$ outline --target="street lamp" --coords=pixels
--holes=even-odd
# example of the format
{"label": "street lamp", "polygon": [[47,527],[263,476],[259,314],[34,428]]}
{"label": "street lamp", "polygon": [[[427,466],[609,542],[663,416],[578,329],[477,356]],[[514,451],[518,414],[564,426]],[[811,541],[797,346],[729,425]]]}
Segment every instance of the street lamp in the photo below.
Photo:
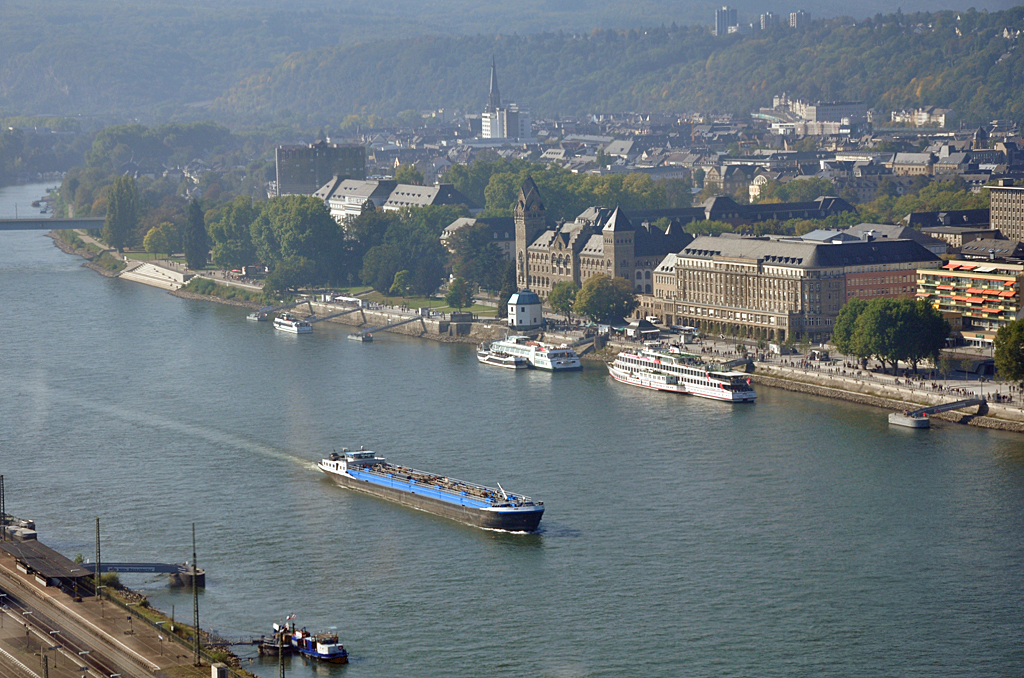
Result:
{"label": "street lamp", "polygon": [[[163,647],[162,649],[164,637],[159,633],[158,636],[160,643],[160,651],[162,657],[163,655]],[[159,621],[154,624],[159,627],[162,631],[162,625],[166,624],[166,621]]]}

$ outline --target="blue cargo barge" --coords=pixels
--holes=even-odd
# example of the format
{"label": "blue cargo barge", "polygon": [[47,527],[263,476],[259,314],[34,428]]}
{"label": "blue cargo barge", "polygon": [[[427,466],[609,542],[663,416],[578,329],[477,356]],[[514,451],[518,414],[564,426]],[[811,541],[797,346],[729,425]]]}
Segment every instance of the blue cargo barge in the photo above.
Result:
{"label": "blue cargo barge", "polygon": [[367,450],[351,451],[344,449],[341,454],[332,452],[330,456],[319,463],[318,468],[341,486],[357,490],[398,503],[480,527],[499,530],[532,532],[537,529],[544,510],[543,503],[522,495],[505,492],[500,486],[492,488],[388,463],[385,458]]}

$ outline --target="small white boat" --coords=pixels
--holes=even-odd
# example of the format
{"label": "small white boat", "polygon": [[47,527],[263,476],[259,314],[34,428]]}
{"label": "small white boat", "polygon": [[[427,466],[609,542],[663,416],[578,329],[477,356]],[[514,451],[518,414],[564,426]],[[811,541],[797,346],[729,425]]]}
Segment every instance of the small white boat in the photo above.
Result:
{"label": "small white boat", "polygon": [[246,318],[249,322],[250,321],[260,322],[269,320],[269,313],[260,309],[259,311],[255,311],[247,315]]}
{"label": "small white boat", "polygon": [[307,321],[299,319],[289,313],[283,313],[276,317],[273,324],[276,329],[287,332],[299,334],[306,333],[311,333],[313,330],[311,323]]}
{"label": "small white boat", "polygon": [[499,352],[493,352],[486,350],[480,350],[477,354],[478,361],[483,364],[510,369],[525,369],[529,368],[529,361],[524,357],[511,355]]}
{"label": "small white boat", "polygon": [[366,333],[352,333],[347,336],[349,340],[361,342],[372,342],[373,340],[372,334]]}

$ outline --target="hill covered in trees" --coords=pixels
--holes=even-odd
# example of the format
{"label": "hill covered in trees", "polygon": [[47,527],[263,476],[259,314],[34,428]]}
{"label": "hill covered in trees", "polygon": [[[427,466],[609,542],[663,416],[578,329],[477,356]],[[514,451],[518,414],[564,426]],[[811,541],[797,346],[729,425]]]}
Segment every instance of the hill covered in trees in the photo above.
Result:
{"label": "hill covered in trees", "polygon": [[[402,111],[438,108],[478,111],[484,104],[490,56],[497,57],[502,93],[539,116],[625,111],[746,113],[770,103],[773,95],[784,91],[799,99],[862,100],[882,110],[929,105],[952,108],[967,125],[1024,117],[1024,51],[1018,49],[1017,30],[1024,28],[1024,6],[996,12],[970,10],[815,20],[805,29],[778,28],[749,35],[712,36],[706,25],[679,26],[670,22],[645,28],[598,29],[587,32],[528,32],[540,27],[510,19],[499,34],[459,35],[468,27],[489,27],[488,5],[467,9],[464,20],[443,26],[424,9],[396,0],[369,9],[307,2],[284,11],[259,1],[249,5],[223,0],[199,8],[167,1],[156,15],[155,1],[101,5],[63,0],[42,6],[11,0],[0,29],[0,109],[11,115],[85,114],[156,121],[214,119],[234,127],[275,123],[310,128],[337,125],[347,114],[394,116]],[[637,17],[608,0],[585,16],[636,26]],[[569,24],[556,2],[551,4],[551,27]],[[666,17],[664,8],[648,13],[650,18]]]}

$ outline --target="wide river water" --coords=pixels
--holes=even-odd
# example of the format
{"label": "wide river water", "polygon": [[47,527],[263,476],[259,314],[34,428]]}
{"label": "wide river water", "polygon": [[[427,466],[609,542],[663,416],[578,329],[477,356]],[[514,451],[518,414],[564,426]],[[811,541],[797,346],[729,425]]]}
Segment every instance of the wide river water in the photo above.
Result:
{"label": "wide river water", "polygon": [[[324,323],[302,338],[245,321],[243,309],[176,298],[156,289],[98,275],[33,232],[0,232],[0,460],[9,512],[36,519],[42,540],[69,555],[94,555],[94,518],[101,517],[103,560],[183,562],[191,557],[191,523],[196,523],[199,565],[209,573],[200,601],[202,624],[228,637],[258,635],[290,613],[311,631],[335,627],[353,656],[350,666],[315,669],[334,676],[644,676],[1021,676],[1024,663],[1024,437],[940,423],[928,432],[889,428],[884,411],[761,387],[756,405],[738,406],[644,391],[614,383],[596,366],[576,374],[518,373],[478,365],[472,348],[380,333],[372,345],[345,341],[346,327]],[[331,449],[361,445],[385,454],[394,462],[532,495],[547,505],[539,535],[506,534],[480,530],[338,488],[313,467]],[[180,619],[191,619],[191,595],[169,589],[163,579],[135,575],[124,580]],[[0,190],[0,214],[16,196],[38,197],[42,190]],[[292,658],[289,674],[308,677],[314,669]],[[276,677],[276,663],[255,661],[252,671]]]}

